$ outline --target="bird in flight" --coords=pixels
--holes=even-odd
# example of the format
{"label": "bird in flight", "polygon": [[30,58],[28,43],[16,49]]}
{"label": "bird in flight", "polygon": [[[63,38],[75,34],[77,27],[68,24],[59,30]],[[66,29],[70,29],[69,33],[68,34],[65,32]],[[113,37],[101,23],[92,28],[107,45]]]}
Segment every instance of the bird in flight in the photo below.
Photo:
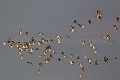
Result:
{"label": "bird in flight", "polygon": [[96,14],[96,18],[102,20],[103,16],[103,13],[99,10],[97,10]]}
{"label": "bird in flight", "polygon": [[92,21],[89,19],[88,21],[89,25],[92,25]]}
{"label": "bird in flight", "polygon": [[119,17],[116,17],[117,22],[119,22]]}

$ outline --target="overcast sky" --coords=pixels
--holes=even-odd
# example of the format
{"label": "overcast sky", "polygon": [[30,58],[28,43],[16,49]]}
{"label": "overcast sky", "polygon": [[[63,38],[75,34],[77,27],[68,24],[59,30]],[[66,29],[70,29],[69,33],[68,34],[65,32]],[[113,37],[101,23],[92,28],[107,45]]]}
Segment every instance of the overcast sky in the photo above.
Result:
{"label": "overcast sky", "polygon": [[[31,32],[32,36],[36,36],[37,32],[41,31],[41,32],[45,33],[47,37],[52,38],[50,37],[55,37],[56,35],[60,35],[64,37],[66,35],[70,35],[74,38],[79,39],[94,39],[95,41],[100,40],[100,36],[106,34],[108,34],[112,36],[111,40],[115,41],[115,45],[110,45],[109,43],[100,41],[99,43],[95,42],[98,50],[99,54],[95,55],[96,56],[91,55],[91,57],[98,58],[101,60],[106,55],[110,57],[119,56],[120,56],[120,32],[116,32],[112,29],[114,24],[118,24],[119,25],[120,23],[117,23],[115,19],[117,16],[120,17],[120,0],[0,0],[0,43],[1,43],[9,37],[16,37],[20,39],[17,35],[18,30],[22,28],[24,31],[28,31]],[[51,63],[44,66],[40,74],[37,73],[37,67],[33,67],[26,64],[24,60],[22,60],[18,59],[18,54],[16,49],[11,49],[5,46],[0,45],[0,80],[119,80],[120,78],[120,61],[110,61],[109,65],[101,61],[101,65],[97,66],[86,64],[86,70],[82,79],[78,76],[82,73],[78,67],[69,65],[68,62],[59,62],[55,61]],[[61,53],[59,52],[64,51],[68,53],[72,51],[76,53],[77,54],[83,54],[85,53],[90,54],[92,53],[89,47],[82,47],[79,42],[72,41],[70,42],[64,42],[63,44],[57,45],[52,45],[56,48],[56,52]],[[78,20],[79,22],[84,24],[87,28],[84,30],[77,28],[75,34],[70,34],[68,26],[75,25],[72,23],[74,19]],[[103,13],[103,17],[104,17],[102,21],[95,19],[95,14],[98,9],[100,9]],[[92,26],[91,26],[87,23],[88,19],[92,19],[94,22]]]}

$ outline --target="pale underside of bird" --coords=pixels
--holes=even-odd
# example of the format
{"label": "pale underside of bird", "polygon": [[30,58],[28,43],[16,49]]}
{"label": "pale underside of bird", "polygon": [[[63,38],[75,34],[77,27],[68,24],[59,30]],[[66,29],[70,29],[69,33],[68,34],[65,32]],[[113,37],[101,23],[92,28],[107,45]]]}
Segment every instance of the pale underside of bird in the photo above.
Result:
{"label": "pale underside of bird", "polygon": [[119,31],[119,26],[117,25],[113,25],[113,28],[115,31]]}

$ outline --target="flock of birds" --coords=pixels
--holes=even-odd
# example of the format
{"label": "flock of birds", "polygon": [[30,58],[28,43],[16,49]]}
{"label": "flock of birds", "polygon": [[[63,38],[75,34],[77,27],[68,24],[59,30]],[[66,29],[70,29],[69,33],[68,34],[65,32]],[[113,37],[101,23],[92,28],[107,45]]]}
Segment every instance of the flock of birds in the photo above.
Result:
{"label": "flock of birds", "polygon": [[[68,54],[63,51],[61,51],[60,55],[59,53],[60,57],[56,58],[55,55],[57,55],[57,51],[56,53],[55,48],[52,47],[51,43],[63,44],[62,43],[61,39],[62,37],[58,35],[57,35],[52,39],[47,39],[43,37],[45,33],[39,32],[37,34],[40,38],[37,40],[33,37],[30,38],[30,40],[21,42],[19,41],[14,41],[11,37],[7,38],[9,39],[5,41],[4,40],[3,45],[7,45],[10,48],[16,48],[18,52],[19,56],[19,57],[22,61],[24,58],[24,54],[26,53],[31,56],[33,55],[37,55],[36,57],[40,60],[37,63],[37,64],[40,68],[38,69],[38,73],[40,73],[41,69],[41,67],[45,64],[46,64],[50,63],[53,59],[57,59],[57,61],[65,61],[67,59],[70,61],[68,62],[70,65],[74,65],[77,64],[77,65],[80,69],[83,72],[81,73],[85,72],[85,69],[87,66],[86,67],[82,61],[85,60],[91,65],[91,64],[96,65],[94,66],[100,65],[98,59],[94,60],[93,58],[87,56],[89,55],[85,54],[83,55],[85,56],[77,55],[73,53],[75,52],[72,52]],[[98,53],[98,52],[96,48],[96,45],[92,42],[94,41],[89,41],[88,44],[91,49],[95,55],[96,54]],[[104,56],[102,60],[104,61],[102,62],[109,63],[110,60],[119,60],[120,58],[120,57],[116,57],[110,58],[106,56]],[[95,15],[96,19],[97,19],[101,21],[103,20],[103,15],[102,11],[98,10],[96,12],[96,17]],[[101,38],[106,40],[107,41],[111,43],[109,44],[115,44],[115,42],[113,41],[111,41],[111,36],[109,35],[102,35]],[[73,20],[73,24],[77,25],[78,26],[83,29],[87,27],[83,24],[81,24],[77,21],[79,20]],[[72,34],[76,32],[75,28],[77,27],[73,26],[69,26],[69,30],[70,34]],[[24,35],[28,35],[31,33],[29,32],[24,32],[21,28],[18,33],[23,36]],[[115,31],[119,31],[119,25],[115,24],[114,26],[113,24],[113,30]],[[26,61],[26,64],[28,64],[32,66],[34,66],[35,63],[31,61]],[[84,47],[87,42],[86,40],[81,40],[81,45]],[[89,25],[92,25],[94,23],[93,20],[89,19],[88,22]],[[119,23],[120,21],[119,17],[116,17],[116,22]],[[43,49],[42,49],[38,46],[43,46]],[[80,74],[80,78],[82,78],[82,74]],[[70,38],[71,37],[67,35],[66,37]],[[76,61],[73,60],[76,59]]]}

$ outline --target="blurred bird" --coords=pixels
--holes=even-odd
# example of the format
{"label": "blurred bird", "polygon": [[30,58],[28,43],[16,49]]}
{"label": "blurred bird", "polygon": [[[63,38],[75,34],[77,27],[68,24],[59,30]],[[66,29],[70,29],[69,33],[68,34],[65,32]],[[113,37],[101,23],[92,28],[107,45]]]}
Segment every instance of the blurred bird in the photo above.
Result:
{"label": "blurred bird", "polygon": [[93,62],[91,57],[90,59],[89,57],[88,62],[91,64]]}
{"label": "blurred bird", "polygon": [[33,48],[30,48],[29,53],[33,53],[34,52]]}
{"label": "blurred bird", "polygon": [[96,49],[94,45],[91,46],[94,51]]}
{"label": "blurred bird", "polygon": [[86,59],[87,58],[87,54],[84,54],[84,58]]}
{"label": "blurred bird", "polygon": [[49,60],[45,59],[47,60],[43,60],[44,63],[49,63]]}
{"label": "blurred bird", "polygon": [[43,64],[42,62],[41,62],[38,63],[41,68]]}
{"label": "blurred bird", "polygon": [[110,40],[110,35],[106,35],[106,39],[109,40]]}
{"label": "blurred bird", "polygon": [[58,61],[62,61],[61,58],[58,58]]}
{"label": "blurred bird", "polygon": [[92,47],[93,45],[92,41],[91,43],[90,41],[89,46]]}
{"label": "blurred bird", "polygon": [[27,62],[27,64],[29,64],[33,66],[33,63],[31,62]]}
{"label": "blurred bird", "polygon": [[84,48],[84,46],[86,41],[84,40],[82,40],[81,43]]}
{"label": "blurred bird", "polygon": [[77,60],[80,60],[80,56],[77,56]]}
{"label": "blurred bird", "polygon": [[71,52],[70,57],[73,58],[74,56],[73,52],[72,54]]}
{"label": "blurred bird", "polygon": [[84,28],[85,28],[85,26],[81,24],[77,24],[79,27]]}
{"label": "blurred bird", "polygon": [[38,69],[38,73],[40,73],[40,69]]}
{"label": "blurred bird", "polygon": [[38,54],[38,57],[41,58],[43,56],[40,54]]}
{"label": "blurred bird", "polygon": [[113,57],[115,58],[111,58],[114,60],[120,60],[118,57]]}
{"label": "blurred bird", "polygon": [[30,32],[25,32],[26,35],[30,34],[28,33]]}
{"label": "blurred bird", "polygon": [[106,35],[102,35],[102,38],[105,39],[106,39]]}
{"label": "blurred bird", "polygon": [[80,73],[80,78],[82,78],[82,75]]}
{"label": "blurred bird", "polygon": [[61,43],[61,37],[57,35],[56,37],[56,41],[57,43]]}
{"label": "blurred bird", "polygon": [[70,32],[72,33],[76,32],[75,29],[75,27],[74,26],[70,26]]}
{"label": "blurred bird", "polygon": [[102,13],[99,9],[98,11],[97,9],[96,18],[102,20],[103,13],[102,15]]}
{"label": "blurred bird", "polygon": [[44,34],[42,32],[38,32],[39,37],[40,36]]}
{"label": "blurred bird", "polygon": [[4,47],[6,44],[5,40],[3,43]]}
{"label": "blurred bird", "polygon": [[23,55],[22,56],[21,54],[20,59],[23,59]]}
{"label": "blurred bird", "polygon": [[89,18],[88,22],[90,26],[92,23],[92,22]]}
{"label": "blurred bird", "polygon": [[117,22],[119,22],[119,17],[116,17]]}
{"label": "blurred bird", "polygon": [[98,53],[97,50],[93,50],[94,53]]}
{"label": "blurred bird", "polygon": [[22,29],[20,29],[19,32],[20,35],[24,34],[22,31]]}
{"label": "blurred bird", "polygon": [[69,64],[74,65],[75,62],[72,60],[71,61],[70,59]]}
{"label": "blurred bird", "polygon": [[83,63],[79,63],[80,70],[81,69],[84,73],[84,68]]}
{"label": "blurred bird", "polygon": [[110,41],[110,44],[115,44],[115,42],[114,41]]}
{"label": "blurred bird", "polygon": [[67,58],[67,56],[63,53],[65,52],[61,52],[61,53],[63,57],[63,58]]}
{"label": "blurred bird", "polygon": [[98,60],[95,60],[95,65],[98,65]]}
{"label": "blurred bird", "polygon": [[102,35],[102,38],[108,40],[110,40],[111,36],[110,38],[110,35]]}
{"label": "blurred bird", "polygon": [[73,23],[77,23],[77,20],[74,20]]}
{"label": "blurred bird", "polygon": [[113,28],[115,31],[119,31],[119,29],[117,25],[112,25],[115,27]]}
{"label": "blurred bird", "polygon": [[104,57],[104,62],[108,63],[109,60],[107,56]]}

